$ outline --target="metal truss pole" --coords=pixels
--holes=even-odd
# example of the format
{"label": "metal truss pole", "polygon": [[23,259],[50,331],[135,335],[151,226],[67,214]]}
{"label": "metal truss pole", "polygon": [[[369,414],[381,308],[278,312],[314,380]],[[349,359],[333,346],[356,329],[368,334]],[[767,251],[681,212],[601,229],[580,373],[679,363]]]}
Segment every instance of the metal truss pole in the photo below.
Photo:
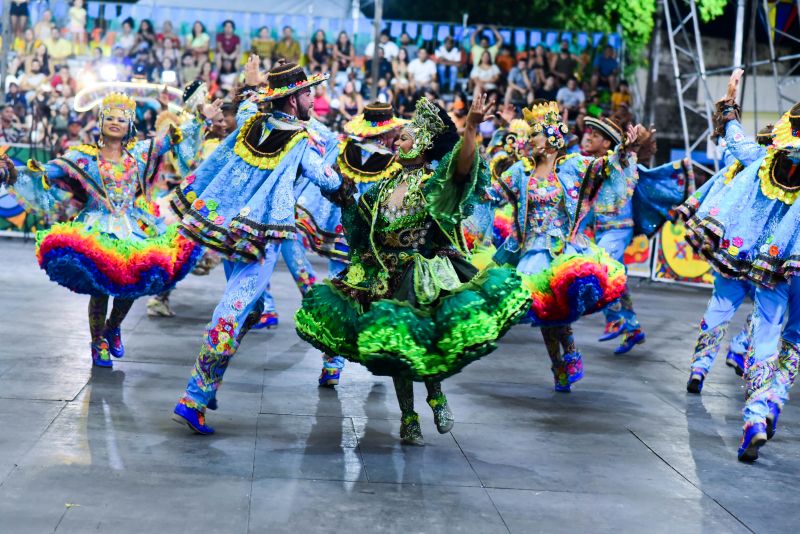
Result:
{"label": "metal truss pole", "polygon": [[[679,111],[684,141],[685,155],[690,158],[693,151],[703,143],[707,142],[713,130],[712,121],[712,100],[706,77],[706,69],[695,0],[661,0],[664,4],[664,12],[678,102]],[[688,120],[689,114],[700,117],[706,125],[705,129],[697,135],[690,134]],[[716,151],[712,151],[713,161],[713,169],[692,160],[692,164],[710,174],[714,174],[719,167]],[[687,100],[687,92],[693,88],[698,91],[698,100],[702,99],[703,103],[692,105]],[[689,8],[689,13],[683,17],[681,13],[681,6]],[[691,65],[687,73],[681,66],[682,61]]]}

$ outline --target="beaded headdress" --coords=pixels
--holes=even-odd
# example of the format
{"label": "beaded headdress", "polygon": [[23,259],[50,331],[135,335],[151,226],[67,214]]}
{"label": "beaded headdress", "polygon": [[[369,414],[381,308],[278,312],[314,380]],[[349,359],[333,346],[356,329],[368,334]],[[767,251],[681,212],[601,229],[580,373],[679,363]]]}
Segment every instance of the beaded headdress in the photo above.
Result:
{"label": "beaded headdress", "polygon": [[113,92],[103,98],[101,105],[101,112],[111,109],[121,109],[127,113],[131,114],[135,113],[136,107],[136,102],[131,98],[123,93]]}
{"label": "beaded headdress", "polygon": [[563,122],[559,110],[558,103],[553,101],[534,105],[530,109],[526,108],[523,109],[523,117],[531,126],[533,136],[540,134],[545,135],[550,146],[559,150],[565,147],[566,143],[565,135],[569,131],[567,127]]}
{"label": "beaded headdress", "polygon": [[439,107],[426,98],[422,97],[416,103],[415,111],[409,124],[406,125],[405,129],[414,139],[412,149],[408,152],[399,151],[399,156],[404,159],[412,159],[416,158],[433,146],[434,140],[437,135],[446,131],[447,127],[442,119],[439,115]]}
{"label": "beaded headdress", "polygon": [[[135,122],[136,102],[126,94],[117,92],[112,92],[105,96],[102,101],[100,108],[99,119],[101,133],[103,130],[103,125],[109,111],[115,109],[119,109],[123,111],[128,123],[128,132],[123,141],[127,142],[134,138],[136,134]],[[102,146],[104,142],[102,135],[98,143]]]}

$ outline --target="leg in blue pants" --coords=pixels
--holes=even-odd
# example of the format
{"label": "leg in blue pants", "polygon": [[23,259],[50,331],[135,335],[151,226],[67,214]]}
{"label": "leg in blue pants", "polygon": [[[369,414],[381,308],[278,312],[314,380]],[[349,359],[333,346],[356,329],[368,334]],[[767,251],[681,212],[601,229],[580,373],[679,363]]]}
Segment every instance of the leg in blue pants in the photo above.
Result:
{"label": "leg in blue pants", "polygon": [[733,280],[718,274],[715,276],[714,289],[701,323],[697,341],[690,366],[692,374],[707,375],[716,357],[730,321],[749,293],[750,289],[750,283],[745,281]]}
{"label": "leg in blue pants", "polygon": [[261,262],[247,263],[242,262],[226,263],[226,273],[228,277],[225,291],[213,314],[204,337],[204,341],[180,403],[202,412],[215,397],[226,369],[248,327],[248,317],[252,311],[260,313],[262,297],[268,285],[278,257],[280,243],[270,243],[265,250],[265,257]]}
{"label": "leg in blue pants", "polygon": [[[784,403],[788,400],[788,392],[796,376],[800,357],[800,285],[796,277],[790,283],[784,282],[771,289],[759,286],[756,291],[752,328],[752,346],[746,361],[746,384],[743,437],[738,453],[739,461],[755,461],[758,457],[758,450],[775,432],[777,420]],[[785,328],[782,323],[788,309],[788,315]]]}
{"label": "leg in blue pants", "polygon": [[[303,296],[317,280],[312,267],[306,256],[306,252],[300,240],[287,240],[281,242],[280,253],[298,287]],[[274,298],[271,294],[269,285],[262,296],[263,305],[263,312],[258,323],[254,328],[270,328],[278,325],[278,315]]]}
{"label": "leg in blue pants", "polygon": [[[345,365],[345,359],[341,356],[330,356],[322,354],[323,365],[319,381],[319,386],[333,386],[338,385],[341,375],[342,370]],[[347,266],[345,262],[332,258],[329,262],[329,278],[337,277]]]}
{"label": "leg in blue pants", "polygon": [[[644,341],[644,335],[633,307],[632,299],[629,291],[626,287],[625,293],[620,298],[613,302],[603,310],[607,323],[604,335],[599,339],[603,341],[612,339],[623,333],[625,337],[621,346],[616,352],[621,353],[627,352],[632,349],[634,345]],[[597,244],[606,251],[614,260],[624,263],[624,251],[633,239],[633,229],[612,229],[599,232],[597,236]]]}
{"label": "leg in blue pants", "polygon": [[[744,413],[745,424],[763,422],[769,414],[769,402],[776,403],[780,409],[788,399],[788,392],[797,374],[800,348],[800,282],[795,277],[791,283],[782,283],[771,290],[760,286],[756,291],[756,308],[753,319],[753,332],[752,349],[747,358],[747,386]],[[783,328],[784,315],[788,311],[786,324]]]}

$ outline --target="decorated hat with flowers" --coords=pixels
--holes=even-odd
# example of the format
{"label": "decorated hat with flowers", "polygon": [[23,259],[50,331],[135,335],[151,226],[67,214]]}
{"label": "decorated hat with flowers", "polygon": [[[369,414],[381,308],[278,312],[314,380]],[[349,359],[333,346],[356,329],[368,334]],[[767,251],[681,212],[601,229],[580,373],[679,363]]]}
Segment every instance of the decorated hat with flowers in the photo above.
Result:
{"label": "decorated hat with flowers", "polygon": [[303,68],[296,63],[288,62],[277,64],[267,75],[267,86],[259,91],[258,96],[258,100],[265,101],[270,101],[289,96],[305,88],[313,86],[328,80],[330,74],[325,74],[317,73],[307,76]]}
{"label": "decorated hat with flowers", "polygon": [[791,150],[800,149],[800,103],[797,103],[778,120],[773,129],[774,143],[775,147],[779,149]]}
{"label": "decorated hat with flowers", "polygon": [[395,117],[392,106],[387,103],[374,102],[365,106],[363,113],[356,116],[345,124],[344,130],[347,134],[363,138],[379,136],[387,132],[405,125],[409,121]]}
{"label": "decorated hat with flowers", "polygon": [[565,136],[569,131],[566,125],[562,120],[558,104],[557,102],[550,101],[535,104],[529,108],[523,108],[523,117],[531,126],[533,136],[541,134],[546,136],[549,145],[559,150],[566,146],[566,141]]}

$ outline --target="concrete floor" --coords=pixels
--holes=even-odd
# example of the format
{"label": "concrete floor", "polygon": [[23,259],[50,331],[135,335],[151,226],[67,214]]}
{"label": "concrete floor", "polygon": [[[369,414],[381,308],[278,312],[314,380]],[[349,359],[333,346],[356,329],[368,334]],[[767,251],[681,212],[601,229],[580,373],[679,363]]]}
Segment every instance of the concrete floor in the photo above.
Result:
{"label": "concrete floor", "polygon": [[109,370],[90,367],[85,296],[72,294],[48,280],[36,265],[31,243],[0,239],[0,307],[3,311],[0,358],[0,533],[92,532],[133,533],[356,532],[797,532],[800,478],[800,411],[791,404],[782,416],[779,433],[755,465],[740,465],[734,456],[739,441],[742,382],[720,361],[709,377],[702,397],[686,395],[687,364],[708,291],[639,283],[633,293],[649,337],[646,345],[628,356],[614,357],[612,344],[596,343],[603,324],[600,315],[579,322],[576,337],[585,357],[586,376],[569,395],[554,393],[547,358],[538,331],[521,326],[511,330],[497,351],[444,383],[458,422],[450,434],[438,435],[426,405],[419,404],[427,446],[409,449],[398,442],[399,412],[390,381],[350,364],[337,391],[316,388],[319,355],[295,335],[290,318],[300,299],[284,268],[276,274],[273,286],[283,321],[279,329],[249,334],[226,376],[218,411],[208,417],[218,434],[208,437],[194,436],[170,420],[170,413],[187,379],[203,328],[224,286],[221,268],[206,277],[188,277],[172,295],[176,318],[154,320],[146,317],[144,300],[137,302],[122,329],[128,355]]}

